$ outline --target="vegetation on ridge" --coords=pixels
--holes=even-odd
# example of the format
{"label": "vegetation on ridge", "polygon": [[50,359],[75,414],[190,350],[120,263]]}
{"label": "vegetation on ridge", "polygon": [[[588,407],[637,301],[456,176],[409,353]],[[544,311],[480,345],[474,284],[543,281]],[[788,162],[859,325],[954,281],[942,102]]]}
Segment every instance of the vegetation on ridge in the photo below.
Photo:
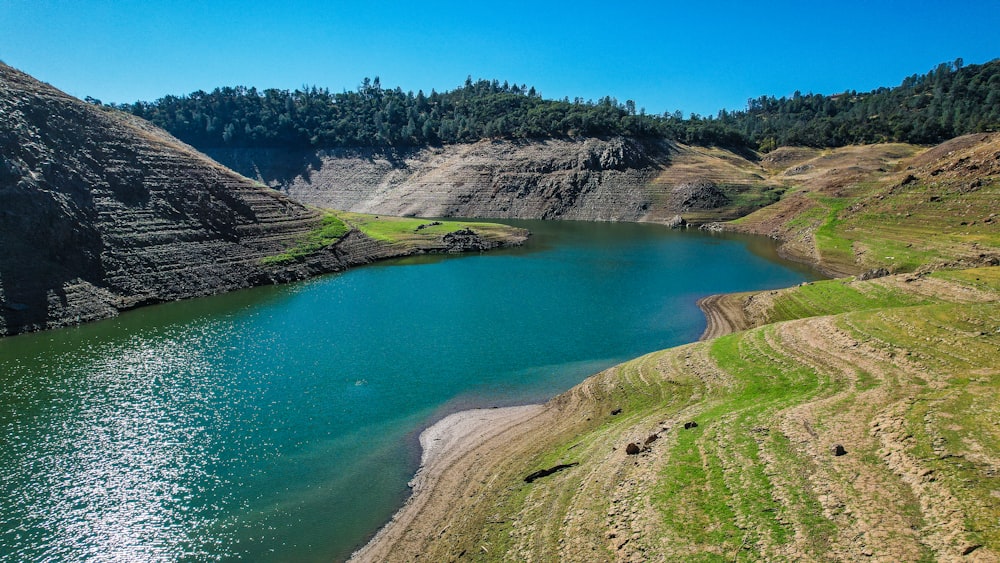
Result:
{"label": "vegetation on ridge", "polygon": [[1000,59],[981,65],[963,65],[960,60],[944,63],[925,75],[907,77],[900,86],[861,93],[853,91],[832,95],[795,93],[791,98],[761,97],[749,100],[745,111],[720,110],[717,116],[683,116],[680,112],[648,114],[633,102],[606,97],[599,100],[546,100],[532,87],[505,82],[468,79],[462,87],[447,92],[406,92],[382,87],[378,78],[365,80],[355,92],[334,93],[317,87],[289,90],[230,87],[116,106],[150,121],[197,148],[238,147],[330,148],[337,147],[402,147],[471,142],[492,138],[527,139],[621,135],[675,139],[684,143],[768,150],[784,145],[827,147],[890,141],[933,144],[965,133],[1000,129]]}

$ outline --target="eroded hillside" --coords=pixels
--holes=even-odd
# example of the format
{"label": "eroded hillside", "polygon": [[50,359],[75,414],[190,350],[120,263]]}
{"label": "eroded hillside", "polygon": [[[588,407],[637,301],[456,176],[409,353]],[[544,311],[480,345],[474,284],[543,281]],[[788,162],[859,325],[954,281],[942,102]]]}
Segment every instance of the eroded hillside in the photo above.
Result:
{"label": "eroded hillside", "polygon": [[[107,317],[140,304],[211,294],[252,285],[290,280],[415,250],[413,245],[396,245],[367,237],[361,229],[349,229],[337,216],[305,206],[276,191],[242,177],[138,118],[84,103],[0,63],[0,242],[0,335],[61,326]],[[430,246],[448,247],[437,239]]]}
{"label": "eroded hillside", "polygon": [[899,144],[825,150],[783,147],[760,161],[763,181],[788,191],[779,202],[719,228],[768,235],[781,241],[784,252],[835,274],[862,274],[779,290],[711,297],[701,303],[710,318],[704,341],[647,355],[594,376],[539,408],[493,425],[448,458],[447,468],[423,476],[418,493],[375,540],[355,555],[358,561],[428,559],[496,561],[1000,561],[1000,410],[1000,368],[1000,233],[997,222],[1000,181],[1000,135],[962,137],[931,149]]}
{"label": "eroded hillside", "polygon": [[890,271],[906,271],[945,264],[957,265],[996,264],[1000,259],[1000,133],[967,135],[926,150],[907,145],[877,145],[828,150],[780,149],[766,156],[763,162],[774,178],[790,187],[781,201],[720,228],[773,237],[781,241],[786,254],[814,264],[831,274],[851,274],[882,267]]}
{"label": "eroded hillside", "polygon": [[431,148],[394,151],[339,150],[310,152],[269,149],[229,149],[208,152],[215,158],[306,203],[324,207],[371,213],[398,215],[668,222],[678,215],[695,222],[735,218],[777,200],[782,186],[764,181],[766,172],[758,163],[723,149],[688,146],[665,141],[643,141],[622,137],[603,139],[524,141],[484,141]]}

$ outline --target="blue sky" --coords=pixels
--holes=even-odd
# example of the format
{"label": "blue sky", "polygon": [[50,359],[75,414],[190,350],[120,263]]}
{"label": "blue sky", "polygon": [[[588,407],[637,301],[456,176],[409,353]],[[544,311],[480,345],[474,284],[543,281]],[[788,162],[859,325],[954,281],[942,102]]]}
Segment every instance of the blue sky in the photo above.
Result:
{"label": "blue sky", "polygon": [[1000,57],[1000,1],[902,2],[809,1],[785,2],[543,2],[468,3],[427,0],[366,2],[309,1],[283,2],[0,0],[0,59],[77,97],[92,96],[107,102],[129,102],[223,86],[241,85],[289,89],[311,84],[337,91],[355,89],[364,77],[380,76],[383,86],[445,91],[461,85],[468,76],[534,85],[545,97],[597,99],[607,94],[657,113],[678,110],[712,115],[720,108],[743,109],[748,97],[790,95],[793,91],[829,93],[897,85],[904,77],[962,57],[968,65]]}

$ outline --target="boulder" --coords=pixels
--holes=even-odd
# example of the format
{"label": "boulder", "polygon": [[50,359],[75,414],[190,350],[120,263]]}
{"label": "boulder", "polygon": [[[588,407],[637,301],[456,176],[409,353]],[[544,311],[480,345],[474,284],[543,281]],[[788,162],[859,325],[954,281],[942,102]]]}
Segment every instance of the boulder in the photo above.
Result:
{"label": "boulder", "polygon": [[858,281],[863,281],[875,279],[888,276],[892,273],[888,269],[884,268],[875,268],[877,269],[872,269],[860,274],[857,278]]}
{"label": "boulder", "polygon": [[666,226],[673,229],[680,228],[686,228],[688,225],[687,221],[679,214],[675,215],[665,222]]}

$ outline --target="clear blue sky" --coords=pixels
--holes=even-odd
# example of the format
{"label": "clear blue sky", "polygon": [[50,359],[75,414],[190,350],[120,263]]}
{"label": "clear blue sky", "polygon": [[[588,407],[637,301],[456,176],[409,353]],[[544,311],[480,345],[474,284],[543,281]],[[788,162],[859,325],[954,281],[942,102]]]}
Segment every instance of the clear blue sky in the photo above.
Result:
{"label": "clear blue sky", "polygon": [[679,109],[686,113],[714,114],[720,108],[743,109],[748,97],[790,95],[793,91],[829,93],[896,85],[905,77],[962,56],[967,65],[1000,58],[1000,1],[856,1],[630,2],[445,2],[429,0],[365,2],[311,1],[279,2],[0,0],[0,59],[77,97],[92,96],[107,102],[127,102],[234,85],[289,89],[311,84],[337,91],[355,89],[364,77],[380,76],[384,87],[448,90],[461,85],[468,76],[534,85],[545,97],[596,99],[607,94],[657,113]]}

